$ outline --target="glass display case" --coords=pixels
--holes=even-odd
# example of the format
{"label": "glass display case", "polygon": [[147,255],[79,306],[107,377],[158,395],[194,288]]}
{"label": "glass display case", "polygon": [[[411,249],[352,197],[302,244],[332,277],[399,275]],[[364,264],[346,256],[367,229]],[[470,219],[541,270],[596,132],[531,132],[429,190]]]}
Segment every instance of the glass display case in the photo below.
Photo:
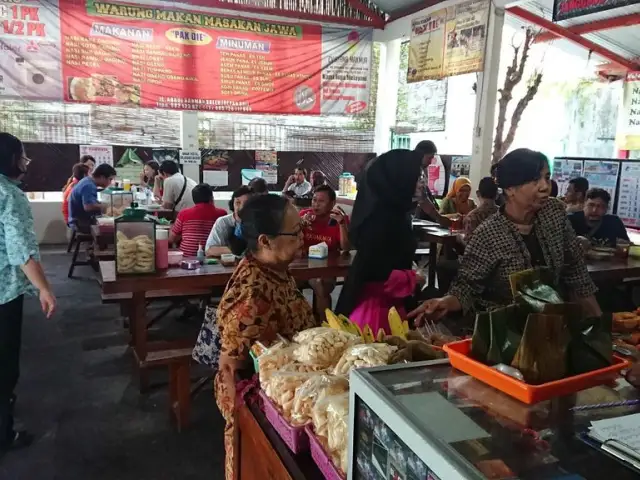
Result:
{"label": "glass display case", "polygon": [[120,188],[110,187],[100,192],[98,198],[99,202],[107,205],[105,212],[106,216],[116,217],[123,214],[124,210],[130,206],[134,201],[134,193]]}
{"label": "glass display case", "polygon": [[348,479],[402,480],[529,479],[601,480],[608,478],[623,480],[640,478],[640,471],[604,452],[585,435],[591,421],[621,416],[639,412],[639,406],[578,410],[576,406],[638,398],[638,392],[621,378],[615,385],[595,387],[574,395],[532,405],[526,405],[452,368],[446,360],[415,363],[352,371],[350,379],[350,435]]}
{"label": "glass display case", "polygon": [[145,210],[138,209],[137,204],[133,203],[125,210],[122,216],[116,218],[114,223],[116,239],[115,249],[116,259],[116,273],[122,275],[155,273],[156,269],[156,254],[155,221],[147,216]]}

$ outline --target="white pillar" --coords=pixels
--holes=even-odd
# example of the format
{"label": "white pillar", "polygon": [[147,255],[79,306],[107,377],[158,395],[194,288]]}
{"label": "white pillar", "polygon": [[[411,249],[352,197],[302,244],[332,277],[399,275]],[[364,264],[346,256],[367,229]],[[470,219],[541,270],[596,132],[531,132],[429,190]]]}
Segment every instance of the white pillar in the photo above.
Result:
{"label": "white pillar", "polygon": [[[199,148],[198,133],[198,112],[194,111],[182,111],[180,118],[180,140],[182,149],[194,150]],[[183,165],[183,171],[184,175],[199,183],[200,179],[199,165]]]}
{"label": "white pillar", "polygon": [[505,12],[504,6],[497,7],[493,1],[489,16],[489,23],[484,69],[478,76],[475,117],[472,148],[472,155],[470,169],[470,178],[474,191],[479,183],[480,179],[490,174],[492,148],[495,131],[495,110],[497,98],[498,78],[500,63],[500,55]]}
{"label": "white pillar", "polygon": [[400,56],[401,40],[397,39],[382,43],[380,47],[380,60],[378,76],[378,85],[375,124],[374,150],[378,155],[390,150],[391,127],[395,126],[398,90],[399,84],[398,79],[398,75],[400,63]]}

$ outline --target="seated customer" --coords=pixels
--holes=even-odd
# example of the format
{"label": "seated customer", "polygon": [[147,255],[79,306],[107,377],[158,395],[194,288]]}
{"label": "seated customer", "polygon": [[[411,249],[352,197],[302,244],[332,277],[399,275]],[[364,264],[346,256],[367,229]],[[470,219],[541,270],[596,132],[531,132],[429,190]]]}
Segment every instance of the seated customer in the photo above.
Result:
{"label": "seated customer", "polygon": [[163,184],[162,206],[166,209],[178,212],[194,205],[191,192],[196,185],[195,181],[184,176],[179,170],[178,164],[170,160],[166,160],[161,163],[159,171]]}
{"label": "seated customer", "polygon": [[[336,193],[329,185],[321,185],[315,189],[311,209],[306,209],[299,212],[305,226],[304,231],[304,250],[306,255],[310,246],[318,244],[323,242],[327,244],[330,253],[349,250],[348,229],[348,217],[336,204]],[[316,296],[316,312],[322,319],[326,308],[331,308],[331,295],[336,283],[335,277],[326,279],[313,279],[309,282]]]}
{"label": "seated customer", "polygon": [[470,199],[471,187],[471,183],[469,179],[465,177],[458,177],[454,182],[452,188],[443,201],[440,207],[440,214],[445,215],[456,214],[463,215],[467,214],[476,207],[475,203]]}
{"label": "seated customer", "polygon": [[90,169],[88,165],[81,162],[74,165],[72,169],[72,176],[70,180],[63,191],[62,211],[65,223],[69,224],[69,197],[73,189],[77,184],[81,180],[89,174]]}
{"label": "seated customer", "polygon": [[233,236],[238,233],[236,228],[239,221],[239,213],[246,201],[248,200],[252,193],[251,189],[247,186],[241,186],[233,192],[229,205],[231,213],[223,216],[217,219],[214,224],[207,239],[205,248],[207,257],[218,257],[224,254],[232,253],[230,246]]}
{"label": "seated customer", "polygon": [[284,187],[283,192],[293,192],[296,197],[303,197],[310,194],[312,191],[312,187],[310,183],[306,180],[307,174],[307,170],[298,166],[295,170],[294,174],[289,177],[286,182]]}
{"label": "seated customer", "polygon": [[570,180],[564,199],[567,213],[572,213],[579,212],[583,210],[586,194],[589,189],[589,181],[583,177],[578,177]]}
{"label": "seated customer", "polygon": [[195,205],[179,212],[170,233],[169,239],[170,243],[180,243],[179,247],[185,257],[196,256],[199,247],[205,248],[208,236],[212,229],[217,219],[226,215],[226,211],[215,207],[213,194],[210,185],[205,183],[195,186],[191,193],[193,201]]}
{"label": "seated customer", "polygon": [[498,192],[498,188],[495,180],[491,177],[485,177],[480,181],[478,189],[476,193],[479,202],[479,206],[472,210],[464,219],[464,239],[465,243],[469,241],[473,232],[481,223],[492,215],[498,212],[498,207],[496,203],[496,199]]}
{"label": "seated customer", "polygon": [[[237,378],[246,378],[253,374],[249,352],[250,348],[256,341],[267,342],[275,340],[277,333],[289,338],[299,331],[316,326],[311,307],[299,290],[288,269],[303,244],[301,221],[297,211],[280,195],[253,195],[246,203],[240,214],[248,252],[235,269],[217,309],[215,323],[219,330],[219,366],[214,385],[216,402],[226,422],[224,430],[225,462],[225,480],[237,478],[235,455],[238,455],[235,419]],[[212,351],[211,345],[199,341],[194,351],[195,356],[210,364],[210,357],[201,357],[201,352]]]}
{"label": "seated customer", "polygon": [[98,187],[102,188],[106,188],[111,184],[117,173],[113,167],[107,164],[100,164],[94,169],[92,173],[78,182],[69,195],[69,223],[80,232],[90,234],[90,227],[95,221],[95,217],[103,212],[106,206],[98,202]]}
{"label": "seated customer", "polygon": [[569,219],[577,235],[586,238],[593,245],[615,247],[617,239],[621,239],[628,242],[629,238],[623,223],[618,216],[607,213],[611,199],[610,194],[602,188],[591,188],[586,195],[586,200],[582,211],[570,214]]}
{"label": "seated customer", "polygon": [[248,185],[254,193],[259,194],[264,194],[269,193],[268,185],[265,179],[261,177],[255,177],[250,181]]}

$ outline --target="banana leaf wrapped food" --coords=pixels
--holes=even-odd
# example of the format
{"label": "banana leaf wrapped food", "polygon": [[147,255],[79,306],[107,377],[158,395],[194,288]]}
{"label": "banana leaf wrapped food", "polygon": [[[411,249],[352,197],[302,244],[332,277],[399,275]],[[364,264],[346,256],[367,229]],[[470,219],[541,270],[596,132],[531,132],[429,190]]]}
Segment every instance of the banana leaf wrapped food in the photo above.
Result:
{"label": "banana leaf wrapped food", "polygon": [[556,288],[551,282],[548,270],[544,268],[515,273],[510,279],[514,301],[511,305],[478,314],[476,318],[471,351],[471,357],[488,365],[503,364],[510,365],[521,371],[528,384],[540,384],[599,369],[611,365],[612,355],[611,315],[594,318],[586,318],[580,305],[564,301]]}

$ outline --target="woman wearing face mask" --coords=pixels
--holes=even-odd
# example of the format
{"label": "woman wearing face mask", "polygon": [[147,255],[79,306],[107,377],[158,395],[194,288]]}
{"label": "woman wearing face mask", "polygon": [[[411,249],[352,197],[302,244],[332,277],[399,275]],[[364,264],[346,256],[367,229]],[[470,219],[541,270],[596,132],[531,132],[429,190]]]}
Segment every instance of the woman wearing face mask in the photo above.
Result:
{"label": "woman wearing face mask", "polygon": [[457,214],[462,215],[466,215],[477,206],[471,198],[470,200],[471,187],[471,183],[469,179],[465,177],[458,177],[454,182],[450,191],[444,199],[440,208],[440,213],[443,215]]}
{"label": "woman wearing face mask", "polygon": [[564,291],[570,299],[581,304],[589,316],[601,316],[601,310],[594,296],[596,288],[589,275],[574,231],[566,216],[564,203],[550,197],[551,190],[548,160],[542,153],[526,149],[517,149],[506,155],[497,165],[496,173],[498,184],[504,191],[506,202],[499,212],[485,221],[478,227],[466,248],[460,263],[458,274],[445,297],[428,300],[408,315],[420,319],[424,316],[435,321],[452,312],[473,313],[512,303],[512,295],[509,280],[510,275],[533,267],[544,266],[550,269],[556,285]]}
{"label": "woman wearing face mask", "polygon": [[407,150],[392,150],[371,161],[363,174],[353,210],[349,234],[350,243],[357,251],[339,298],[336,308],[337,312],[345,315],[362,328],[368,324],[376,335],[381,327],[389,334],[388,313],[390,307],[395,306],[403,317],[405,299],[413,294],[417,284],[424,280],[412,270],[416,246],[411,224],[411,215],[417,195],[422,193],[420,181],[422,154]]}
{"label": "woman wearing face mask", "polygon": [[220,356],[218,373],[215,380],[215,393],[217,404],[226,421],[225,434],[225,468],[227,480],[234,480],[234,446],[235,434],[234,415],[236,392],[236,378],[251,373],[249,350],[255,341],[272,341],[278,333],[288,338],[299,331],[316,326],[311,306],[297,288],[296,282],[287,270],[303,243],[303,232],[298,211],[281,195],[266,194],[250,197],[240,212],[243,238],[247,245],[247,251],[235,270],[227,286],[217,311],[217,323],[220,334]]}
{"label": "woman wearing face mask", "polygon": [[47,317],[51,317],[55,309],[56,301],[40,263],[38,244],[35,236],[33,219],[28,199],[18,186],[27,169],[30,160],[26,157],[22,142],[14,136],[7,133],[0,133],[0,283],[2,287],[0,291],[0,457],[8,451],[28,446],[32,440],[32,436],[23,431],[15,431],[13,427],[13,410],[16,398],[14,392],[18,380],[24,296],[39,291],[39,297],[42,308]]}

